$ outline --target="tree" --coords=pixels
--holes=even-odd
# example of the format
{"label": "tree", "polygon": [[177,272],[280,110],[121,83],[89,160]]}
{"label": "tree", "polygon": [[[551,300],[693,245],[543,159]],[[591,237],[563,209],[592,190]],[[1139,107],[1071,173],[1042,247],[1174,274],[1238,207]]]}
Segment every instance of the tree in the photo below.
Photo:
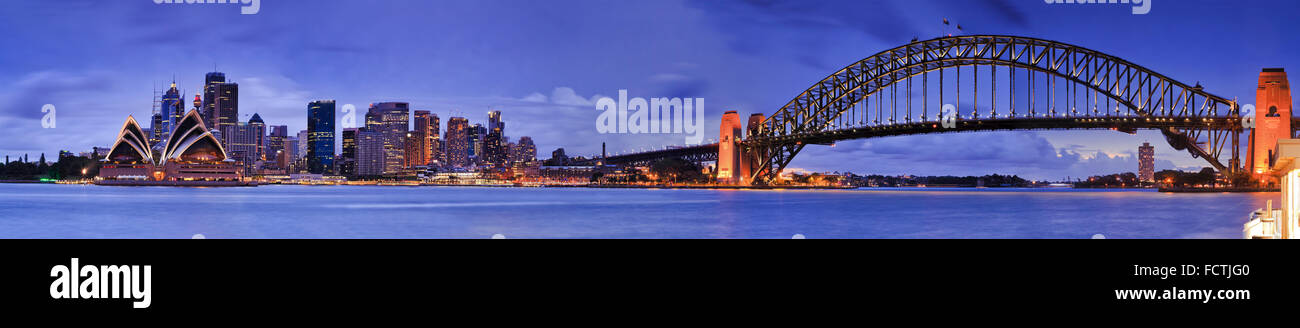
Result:
{"label": "tree", "polygon": [[1216,182],[1216,172],[1213,168],[1206,167],[1196,174],[1196,180],[1199,184],[1215,186]]}
{"label": "tree", "polygon": [[674,182],[699,182],[705,180],[705,176],[701,171],[703,169],[693,162],[680,158],[669,158],[658,161],[651,165],[651,171],[658,175],[660,181],[668,180]]}

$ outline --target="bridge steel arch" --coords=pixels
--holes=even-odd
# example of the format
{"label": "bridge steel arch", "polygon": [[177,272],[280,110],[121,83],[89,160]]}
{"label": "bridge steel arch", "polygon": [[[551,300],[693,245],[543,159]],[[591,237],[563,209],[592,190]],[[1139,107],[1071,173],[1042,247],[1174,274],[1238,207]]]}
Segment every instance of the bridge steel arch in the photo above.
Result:
{"label": "bridge steel arch", "polygon": [[[748,177],[752,183],[771,183],[807,144],[828,144],[840,140],[884,136],[969,131],[1021,129],[1109,129],[1131,132],[1141,129],[1159,129],[1174,149],[1189,151],[1192,156],[1202,158],[1218,170],[1232,172],[1239,168],[1237,137],[1242,130],[1238,103],[1206,92],[1199,85],[1191,86],[1120,58],[1093,50],[1060,42],[1026,37],[994,35],[946,37],[917,41],[878,53],[843,68],[807,89],[748,132],[748,137],[740,143],[755,168]],[[943,104],[929,104],[929,76],[939,73],[939,99],[945,97],[943,72],[951,70],[957,72],[956,97],[955,127],[944,128],[940,110]],[[920,113],[913,112],[912,97],[907,97],[906,113],[899,115],[897,89],[905,84],[911,94],[912,78],[922,77],[924,94]],[[960,74],[967,66],[975,72],[972,99],[976,104],[962,115]],[[1008,111],[998,114],[997,68],[1010,70]],[[1027,110],[1016,113],[1016,70],[1030,72],[1026,78],[1029,95]],[[980,113],[980,68],[991,70],[988,113]],[[1036,104],[1037,75],[1048,79],[1050,105],[1042,111]],[[1065,107],[1057,109],[1059,100],[1058,81],[1065,82]],[[1227,147],[1232,151],[1229,165],[1222,164],[1219,159]],[[1078,108],[1080,86],[1084,91],[1082,112]],[[883,108],[884,99],[890,99],[890,109]],[[1107,104],[1104,111],[1098,107],[1103,98]],[[873,98],[876,102],[874,117],[871,112]]]}

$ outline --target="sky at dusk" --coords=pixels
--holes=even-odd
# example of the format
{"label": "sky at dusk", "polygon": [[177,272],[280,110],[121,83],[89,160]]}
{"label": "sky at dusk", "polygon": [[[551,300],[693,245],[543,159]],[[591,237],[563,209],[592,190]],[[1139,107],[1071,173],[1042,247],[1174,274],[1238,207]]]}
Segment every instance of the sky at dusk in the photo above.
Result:
{"label": "sky at dusk", "polygon": [[[786,1],[778,0],[608,0],[596,1],[527,0],[415,1],[385,0],[262,0],[258,14],[241,16],[238,4],[158,5],[151,0],[19,0],[0,3],[0,155],[54,156],[59,150],[85,151],[110,145],[128,114],[143,122],[150,114],[152,92],[175,79],[188,102],[201,88],[204,74],[215,69],[240,85],[240,120],[257,113],[270,125],[288,125],[291,133],[305,128],[307,102],[323,98],[354,105],[362,112],[372,102],[401,101],[443,117],[465,116],[473,123],[485,123],[488,110],[502,110],[510,140],[531,135],[542,159],[561,146],[571,155],[598,154],[603,140],[612,153],[683,144],[683,135],[614,135],[597,133],[595,99],[626,89],[632,97],[696,97],[706,99],[705,139],[716,139],[720,115],[726,110],[770,114],[816,82],[846,65],[917,38],[926,39],[944,34],[943,17],[963,26],[962,34],[1001,34],[1043,38],[1073,44],[1114,55],[1186,83],[1200,83],[1210,93],[1253,104],[1259,69],[1278,66],[1300,73],[1300,40],[1294,20],[1299,1],[1153,0],[1149,15],[1133,15],[1129,5],[1066,5],[1034,0]],[[839,142],[835,147],[809,146],[791,164],[792,168],[814,171],[851,171],[857,173],[944,175],[1016,174],[1036,180],[1136,171],[1135,149],[1144,141],[1156,146],[1157,169],[1198,168],[1207,164],[1169,146],[1157,131],[1143,131],[1133,135],[1110,131],[1014,131],[896,137]],[[44,103],[57,106],[57,128],[41,129]]]}

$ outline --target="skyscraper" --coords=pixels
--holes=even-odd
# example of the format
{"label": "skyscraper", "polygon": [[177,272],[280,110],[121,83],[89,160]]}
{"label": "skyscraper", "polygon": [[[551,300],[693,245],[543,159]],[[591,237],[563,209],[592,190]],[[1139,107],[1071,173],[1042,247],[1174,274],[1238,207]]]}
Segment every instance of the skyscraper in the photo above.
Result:
{"label": "skyscraper", "polygon": [[431,162],[445,163],[447,161],[443,156],[443,145],[440,127],[440,118],[435,114],[431,114],[429,130],[428,132],[430,153],[429,157]]}
{"label": "skyscraper", "polygon": [[226,82],[225,74],[220,72],[208,72],[205,77],[205,81],[203,89],[203,96],[200,108],[200,114],[204,122],[212,128],[216,128],[217,121],[214,116],[217,92],[217,85],[222,84]]}
{"label": "skyscraper", "polygon": [[1138,177],[1140,182],[1154,182],[1154,147],[1149,144],[1149,142],[1144,142],[1143,145],[1138,148],[1138,158],[1139,162]]}
{"label": "skyscraper", "polygon": [[335,100],[320,100],[309,103],[307,119],[308,133],[307,148],[308,172],[314,174],[332,174],[335,154]]}
{"label": "skyscraper", "polygon": [[356,176],[370,177],[381,176],[385,174],[385,147],[387,146],[384,133],[368,130],[370,129],[359,129],[356,135]]}
{"label": "skyscraper", "polygon": [[344,128],[341,134],[342,142],[341,159],[339,163],[339,174],[345,176],[351,177],[357,175],[357,140],[358,128]]}
{"label": "skyscraper", "polygon": [[481,161],[483,153],[483,142],[487,133],[487,129],[481,124],[476,123],[471,126],[467,134],[468,151],[468,161],[470,165],[477,165]]}
{"label": "skyscraper", "polygon": [[175,126],[181,119],[184,113],[184,106],[181,100],[180,93],[174,80],[161,99],[161,107],[162,119],[164,122],[162,139],[168,138],[172,133]]}
{"label": "skyscraper", "polygon": [[407,166],[421,166],[426,165],[431,162],[431,150],[432,116],[430,111],[416,110],[413,116],[413,128],[408,136],[406,148],[406,152]]}
{"label": "skyscraper", "polygon": [[266,135],[266,126],[259,114],[254,113],[247,124],[251,126],[256,130],[256,135],[252,137],[255,139],[256,153],[255,159],[260,161],[266,159],[265,151],[267,146]]}
{"label": "skyscraper", "polygon": [[265,125],[259,115],[255,114],[248,122],[235,125],[222,126],[223,134],[227,140],[227,144],[225,148],[232,159],[242,162],[246,174],[255,172],[257,167],[256,163],[263,159],[261,151],[264,144],[265,133]]}
{"label": "skyscraper", "polygon": [[276,161],[278,168],[285,168],[279,160],[279,156],[282,154],[287,154],[286,147],[286,142],[288,137],[287,132],[287,126],[283,125],[272,125],[267,127],[269,134],[266,139],[266,145],[263,151],[265,159],[269,161]]}
{"label": "skyscraper", "polygon": [[160,112],[152,113],[151,124],[150,144],[153,145],[160,144],[162,140],[167,137],[166,124],[164,120],[164,115]]}
{"label": "skyscraper", "polygon": [[[204,122],[217,131],[224,131],[223,127],[238,125],[239,123],[238,99],[239,93],[238,84],[232,82],[212,83],[214,95],[211,103],[212,110],[211,115],[213,122]],[[227,138],[223,136],[218,140],[228,143]],[[221,75],[222,81],[224,81],[224,75]]]}
{"label": "skyscraper", "polygon": [[489,166],[506,166],[509,161],[509,157],[507,144],[508,142],[504,134],[505,123],[501,120],[501,111],[490,111],[488,114],[488,125],[486,128],[486,134],[482,142],[482,149],[481,160]]}
{"label": "skyscraper", "polygon": [[410,121],[409,104],[404,102],[384,102],[371,104],[366,116],[366,131],[381,133],[383,141],[383,152],[384,174],[399,174],[406,163],[404,142],[409,131]]}
{"label": "skyscraper", "polygon": [[468,120],[462,117],[452,117],[448,119],[447,128],[443,142],[445,143],[444,155],[446,158],[446,165],[453,167],[465,167],[469,166],[468,156],[470,150],[468,137],[469,131]]}
{"label": "skyscraper", "polygon": [[309,130],[300,130],[296,135],[297,144],[296,150],[295,157],[291,160],[296,161],[303,159],[307,156],[307,152],[308,146],[307,142],[309,138]]}
{"label": "skyscraper", "polygon": [[280,167],[284,168],[287,172],[294,173],[298,172],[297,167],[297,160],[301,155],[299,147],[301,143],[299,138],[295,136],[286,137],[285,143],[284,152],[280,158],[278,158]]}
{"label": "skyscraper", "polygon": [[501,112],[497,110],[488,112],[488,119],[489,125],[486,127],[489,131],[489,133],[494,129],[504,130],[504,124],[501,119]]}
{"label": "skyscraper", "polygon": [[425,138],[420,133],[413,131],[407,133],[403,140],[404,154],[405,164],[404,162],[404,167],[414,167],[427,165],[427,162],[422,161],[424,151],[422,151],[421,146],[425,144],[424,140]]}
{"label": "skyscraper", "polygon": [[511,149],[511,162],[530,162],[536,160],[536,148],[532,139],[528,136],[522,136],[516,144]]}

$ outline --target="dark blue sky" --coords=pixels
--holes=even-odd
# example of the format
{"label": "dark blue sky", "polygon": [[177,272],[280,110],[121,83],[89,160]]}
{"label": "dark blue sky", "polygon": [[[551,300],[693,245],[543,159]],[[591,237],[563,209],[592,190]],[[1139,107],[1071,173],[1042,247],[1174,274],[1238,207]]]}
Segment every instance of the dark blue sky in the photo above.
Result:
{"label": "dark blue sky", "polygon": [[[241,115],[260,114],[268,124],[289,125],[291,132],[304,129],[306,104],[313,99],[332,99],[364,109],[372,101],[405,101],[445,118],[456,114],[483,123],[489,110],[503,110],[509,137],[532,136],[544,158],[556,147],[565,147],[570,154],[595,154],[604,140],[612,152],[682,143],[682,136],[597,135],[592,98],[626,89],[635,97],[705,97],[707,138],[716,137],[718,117],[724,110],[769,114],[818,80],[848,64],[916,37],[929,38],[942,34],[942,17],[964,26],[966,34],[1007,34],[1046,38],[1087,47],[1121,57],[1188,83],[1200,82],[1210,92],[1251,104],[1260,67],[1299,69],[1294,18],[1300,6],[1296,1],[1154,0],[1150,14],[1134,16],[1127,5],[1052,5],[1040,0],[781,1],[777,0],[456,1],[262,0],[259,14],[241,16],[237,5],[159,5],[150,0],[18,0],[0,4],[0,9],[0,130],[0,154],[53,154],[61,149],[81,151],[111,143],[126,116],[148,117],[152,89],[175,78],[190,98],[201,86],[203,74],[216,68],[241,85]],[[931,135],[842,142],[835,147],[809,147],[790,166],[800,169],[865,173],[964,174],[1007,173],[1045,179],[1136,170],[1135,148],[1146,140],[1157,146],[1158,169],[1200,167],[1205,163],[1169,148],[1157,132],[1140,132],[1137,136],[1107,131],[1042,131]],[[42,104],[58,107],[57,128],[41,129]]]}

